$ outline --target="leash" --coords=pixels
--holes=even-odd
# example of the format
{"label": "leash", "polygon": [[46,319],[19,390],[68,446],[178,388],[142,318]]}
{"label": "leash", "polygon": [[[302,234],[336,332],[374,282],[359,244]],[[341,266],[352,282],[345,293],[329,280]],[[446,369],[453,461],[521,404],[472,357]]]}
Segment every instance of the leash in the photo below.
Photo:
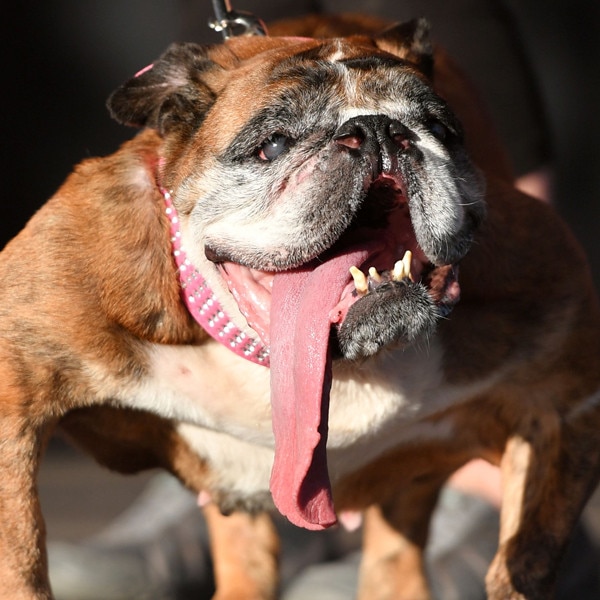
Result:
{"label": "leash", "polygon": [[257,17],[244,11],[236,11],[232,9],[229,0],[212,0],[215,19],[210,21],[209,25],[214,31],[222,33],[224,40],[236,36],[266,36],[267,32],[265,24]]}

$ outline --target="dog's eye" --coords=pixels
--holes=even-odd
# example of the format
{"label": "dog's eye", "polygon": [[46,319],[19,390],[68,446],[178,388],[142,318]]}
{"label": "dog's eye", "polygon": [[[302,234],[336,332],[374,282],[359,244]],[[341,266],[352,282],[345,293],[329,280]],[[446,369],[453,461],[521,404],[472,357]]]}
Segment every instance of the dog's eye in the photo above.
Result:
{"label": "dog's eye", "polygon": [[428,128],[432,135],[441,142],[445,143],[450,135],[449,129],[441,122],[436,120],[433,120],[428,123]]}
{"label": "dog's eye", "polygon": [[264,161],[272,161],[282,154],[289,146],[290,141],[289,138],[282,134],[274,134],[266,139],[261,145],[258,152],[258,157]]}

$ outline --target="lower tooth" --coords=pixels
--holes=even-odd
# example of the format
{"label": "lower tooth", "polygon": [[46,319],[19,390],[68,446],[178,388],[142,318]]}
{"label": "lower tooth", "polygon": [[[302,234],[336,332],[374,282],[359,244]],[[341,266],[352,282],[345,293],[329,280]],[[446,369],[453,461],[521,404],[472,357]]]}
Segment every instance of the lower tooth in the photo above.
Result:
{"label": "lower tooth", "polygon": [[392,279],[396,281],[401,281],[404,277],[404,265],[402,261],[397,261],[394,266],[392,273]]}
{"label": "lower tooth", "polygon": [[349,270],[354,282],[355,287],[358,293],[363,295],[367,294],[368,290],[367,278],[363,272],[355,266],[351,266]]}
{"label": "lower tooth", "polygon": [[414,281],[411,270],[412,256],[412,252],[410,251],[406,251],[402,260],[403,264],[404,264],[405,276],[411,280],[412,281]]}
{"label": "lower tooth", "polygon": [[396,262],[393,269],[392,274],[392,278],[396,281],[400,281],[406,278],[413,280],[411,272],[412,253],[410,251],[406,251],[402,260]]}
{"label": "lower tooth", "polygon": [[[349,270],[354,282],[356,291],[361,295],[366,295],[371,290],[375,288],[377,284],[383,281],[381,274],[373,267],[369,268],[368,273],[369,279],[357,266],[352,266]],[[407,250],[402,259],[396,262],[392,271],[391,276],[394,281],[400,281],[404,279],[408,279],[414,281],[411,271],[412,255],[411,251]]]}
{"label": "lower tooth", "polygon": [[368,271],[370,278],[379,283],[379,282],[383,281],[381,276],[378,272],[375,267],[371,267]]}

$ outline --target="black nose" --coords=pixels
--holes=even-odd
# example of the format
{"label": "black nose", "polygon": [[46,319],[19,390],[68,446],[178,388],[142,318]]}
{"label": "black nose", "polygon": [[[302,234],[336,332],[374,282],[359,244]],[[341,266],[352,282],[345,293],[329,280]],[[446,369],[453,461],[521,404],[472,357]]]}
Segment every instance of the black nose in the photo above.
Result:
{"label": "black nose", "polygon": [[394,166],[394,157],[410,147],[410,130],[399,121],[390,118],[384,115],[362,115],[350,119],[340,126],[334,137],[335,142],[342,147],[360,155],[370,156],[378,159],[378,167],[381,172],[390,172]]}

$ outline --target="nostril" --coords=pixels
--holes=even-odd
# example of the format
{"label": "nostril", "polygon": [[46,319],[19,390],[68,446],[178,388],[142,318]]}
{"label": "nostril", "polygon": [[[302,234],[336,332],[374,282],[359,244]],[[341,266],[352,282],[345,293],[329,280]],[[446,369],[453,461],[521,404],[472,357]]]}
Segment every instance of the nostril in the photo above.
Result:
{"label": "nostril", "polygon": [[351,149],[359,149],[364,143],[366,138],[366,134],[363,128],[358,125],[354,120],[350,120],[339,128],[334,137],[334,141],[341,146]]}
{"label": "nostril", "polygon": [[361,115],[350,119],[339,128],[334,137],[335,142],[341,149],[360,151],[360,153],[387,154],[407,151],[414,140],[414,136],[408,128],[401,122],[383,115]]}
{"label": "nostril", "polygon": [[356,149],[360,148],[364,141],[364,136],[359,134],[347,134],[343,135],[339,135],[335,137],[335,142],[340,145],[344,146],[351,149]]}
{"label": "nostril", "polygon": [[398,121],[392,121],[388,127],[388,134],[391,139],[399,148],[406,149],[410,146],[410,133],[408,128],[404,125]]}

